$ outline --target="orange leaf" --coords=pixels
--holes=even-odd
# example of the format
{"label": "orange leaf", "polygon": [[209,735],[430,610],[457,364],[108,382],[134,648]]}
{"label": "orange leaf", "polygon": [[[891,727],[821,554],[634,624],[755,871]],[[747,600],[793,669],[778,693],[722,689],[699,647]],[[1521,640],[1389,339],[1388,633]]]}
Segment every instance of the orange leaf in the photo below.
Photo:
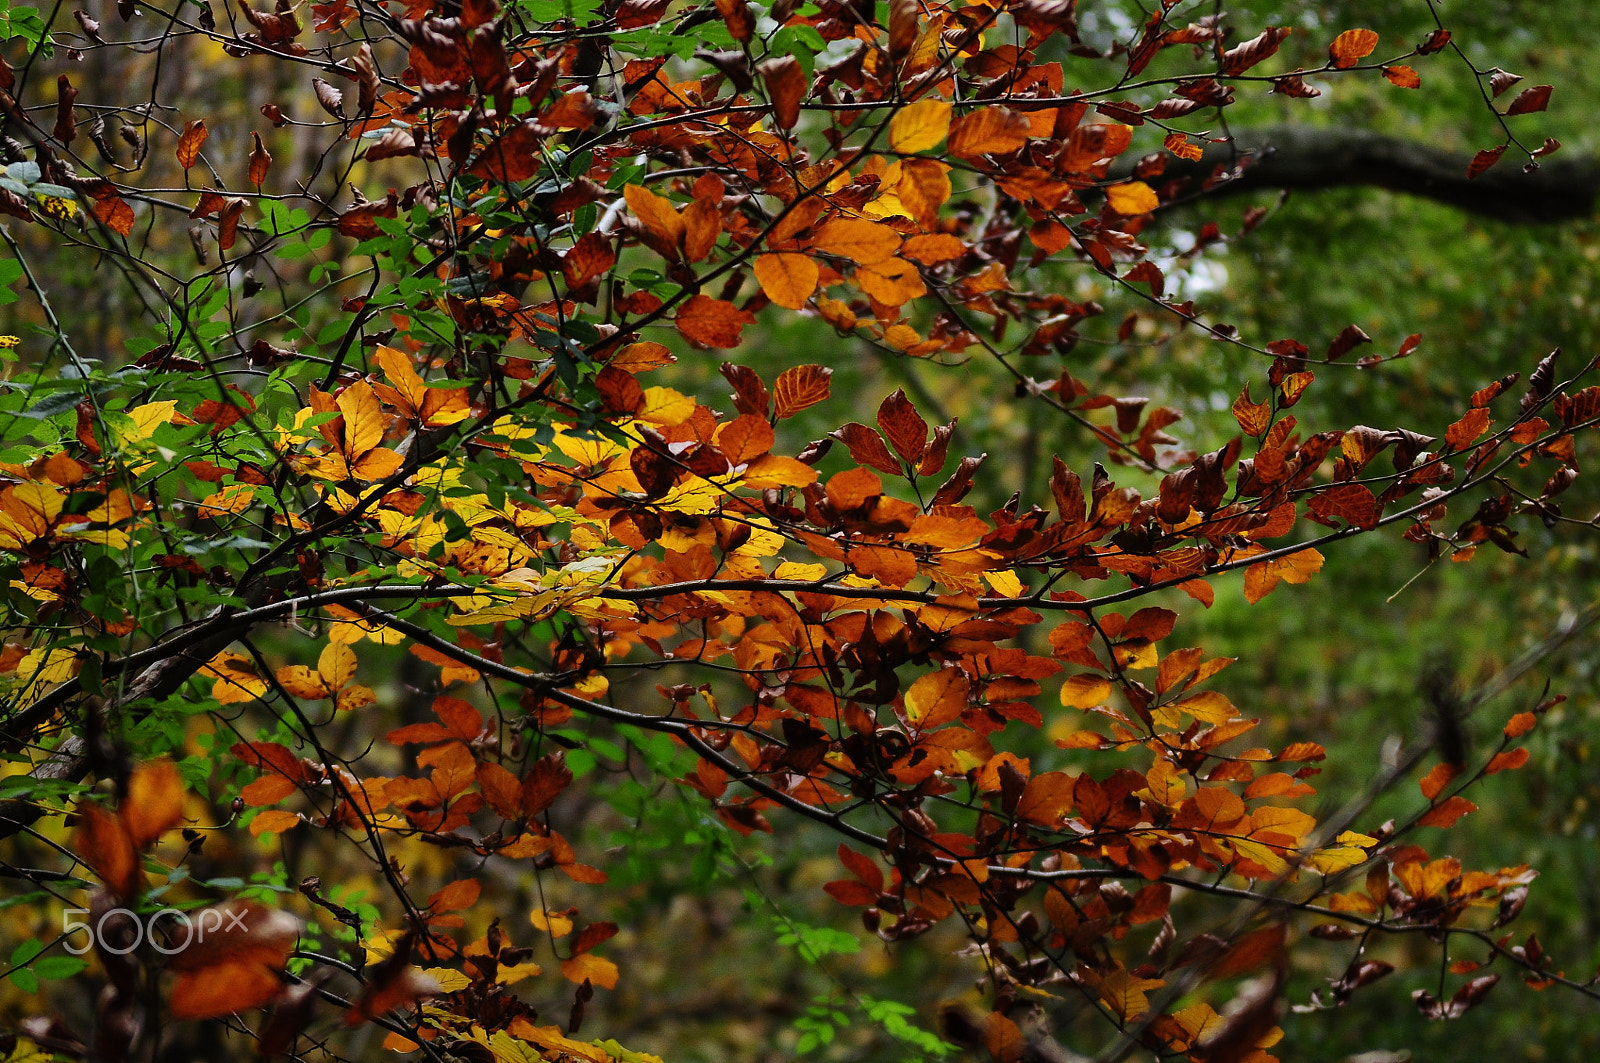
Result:
{"label": "orange leaf", "polygon": [[521,813],[521,785],[517,777],[499,764],[489,763],[478,763],[475,772],[479,787],[491,807],[504,819],[517,819]]}
{"label": "orange leaf", "polygon": [[686,225],[669,200],[657,195],[640,185],[631,184],[624,187],[624,196],[630,210],[633,214],[659,242],[667,248],[675,248],[682,241]]}
{"label": "orange leaf", "polygon": [[1418,821],[1420,825],[1448,828],[1463,816],[1477,810],[1477,806],[1472,802],[1460,796],[1454,796],[1424,814]]}
{"label": "orange leaf", "polygon": [[901,249],[902,255],[926,265],[930,265],[958,258],[966,253],[966,246],[957,238],[948,234],[935,233],[915,236],[907,240]]}
{"label": "orange leaf", "polygon": [[187,123],[178,143],[176,151],[177,159],[184,170],[189,170],[195,165],[202,145],[209,135],[203,119],[196,119]]}
{"label": "orange leaf", "polygon": [[809,256],[795,253],[772,253],[759,255],[754,262],[754,275],[770,301],[790,309],[801,309],[817,288],[820,275],[819,267]]}
{"label": "orange leaf", "polygon": [[1072,807],[1076,778],[1064,772],[1046,772],[1034,776],[1029,780],[1017,804],[1016,815],[1020,818],[1048,827],[1056,827]]}
{"label": "orange leaf", "polygon": [[926,730],[941,726],[957,719],[966,706],[970,684],[967,678],[955,669],[945,668],[919,677],[907,690],[904,699],[906,718],[913,727]]}
{"label": "orange leaf", "polygon": [[294,813],[281,810],[265,810],[258,813],[251,821],[249,829],[253,837],[258,838],[267,833],[282,834],[299,825],[301,817]]}
{"label": "orange leaf", "polygon": [[167,998],[168,1009],[174,1018],[182,1020],[217,1018],[269,1004],[285,988],[276,973],[261,963],[241,961],[221,963],[215,966],[180,974]]}
{"label": "orange leaf", "polygon": [[91,209],[97,219],[121,235],[128,236],[131,231],[135,216],[132,208],[119,195],[113,194],[94,195],[94,202]]}
{"label": "orange leaf", "polygon": [[1354,66],[1362,59],[1371,54],[1379,42],[1379,35],[1370,29],[1353,29],[1345,31],[1337,36],[1330,46],[1329,51],[1330,58],[1335,68],[1344,69]]}
{"label": "orange leaf", "polygon": [[829,394],[832,369],[814,364],[806,364],[785,369],[774,382],[773,393],[775,418],[782,420],[789,417],[826,399]]}
{"label": "orange leaf", "polygon": [[1398,87],[1409,89],[1415,89],[1420,87],[1420,77],[1414,69],[1405,65],[1385,66],[1382,71],[1386,79]]}
{"label": "orange leaf", "polygon": [[1024,115],[996,106],[984,106],[951,122],[948,137],[948,150],[955,155],[967,157],[990,153],[1003,154],[1016,151],[1026,145],[1032,125]]}
{"label": "orange leaf", "polygon": [[478,879],[465,879],[453,881],[429,897],[428,908],[433,912],[457,911],[469,908],[476,903],[481,892],[482,884]]}
{"label": "orange leaf", "polygon": [[870,264],[889,258],[899,248],[901,241],[900,235],[887,225],[863,218],[835,217],[823,225],[813,237],[813,246],[818,250],[841,255],[861,264]]}
{"label": "orange leaf", "polygon": [[113,894],[121,901],[131,901],[138,892],[143,877],[136,848],[122,821],[101,805],[85,801],[78,805],[79,823],[75,834],[74,847],[79,858],[92,868]]}
{"label": "orange leaf", "polygon": [[168,759],[162,758],[140,766],[129,779],[127,799],[121,804],[121,815],[134,849],[141,849],[183,820],[184,788],[176,766]]}
{"label": "orange leaf", "polygon": [[1537,718],[1533,713],[1523,712],[1514,715],[1504,728],[1504,735],[1511,738],[1518,737],[1533,729],[1537,723]]}
{"label": "orange leaf", "polygon": [[730,348],[739,345],[743,326],[755,323],[755,317],[731,303],[702,294],[696,294],[680,307],[675,317],[675,324],[682,335],[696,345],[706,348]]}
{"label": "orange leaf", "polygon": [[298,788],[295,782],[280,775],[264,775],[242,788],[239,796],[248,806],[257,807],[273,804],[296,792]]}
{"label": "orange leaf", "polygon": [[692,201],[682,214],[685,229],[684,242],[684,258],[690,262],[697,262],[709,254],[722,232],[723,222],[720,199],[703,198]]}
{"label": "orange leaf", "polygon": [[1431,802],[1438,796],[1459,773],[1460,769],[1456,766],[1448,763],[1440,762],[1424,778],[1419,781],[1419,786],[1424,797]]}
{"label": "orange leaf", "polygon": [[573,774],[558,754],[551,754],[539,759],[522,783],[521,800],[523,813],[531,818],[546,810],[554,800],[573,780]]}
{"label": "orange leaf", "polygon": [[1285,953],[1286,927],[1282,924],[1274,924],[1250,933],[1239,939],[1232,946],[1206,973],[1208,978],[1216,980],[1244,974],[1268,965],[1282,963]]}
{"label": "orange leaf", "polygon": [[765,455],[775,443],[774,431],[764,418],[753,414],[743,414],[732,422],[722,425],[718,432],[715,441],[718,448],[733,466],[745,465]]}
{"label": "orange leaf", "polygon": [[344,1022],[346,1026],[355,1026],[371,1019],[380,1017],[397,1008],[406,1006],[423,997],[437,995],[440,991],[439,983],[431,976],[407,964],[401,969],[383,977],[374,976],[356,1003],[345,1015]]}
{"label": "orange leaf", "polygon": [[1201,159],[1204,153],[1200,146],[1191,142],[1185,134],[1179,132],[1175,132],[1167,135],[1164,139],[1164,147],[1175,156],[1190,161],[1195,161]]}
{"label": "orange leaf", "polygon": [[1509,751],[1498,754],[1491,759],[1485,770],[1485,774],[1493,774],[1507,770],[1515,770],[1525,765],[1529,758],[1528,749],[1520,747]]}

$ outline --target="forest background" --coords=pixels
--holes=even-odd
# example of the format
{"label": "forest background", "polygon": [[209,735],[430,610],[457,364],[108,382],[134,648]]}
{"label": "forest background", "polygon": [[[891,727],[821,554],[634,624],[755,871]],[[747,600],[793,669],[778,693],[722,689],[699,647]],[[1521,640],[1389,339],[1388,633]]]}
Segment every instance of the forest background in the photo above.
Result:
{"label": "forest background", "polygon": [[[932,1030],[959,1041],[948,1013],[988,1008],[950,926],[909,942],[882,943],[821,889],[840,876],[836,834],[780,810],[776,836],[734,832],[652,771],[647,740],[581,719],[565,738],[577,784],[558,805],[563,831],[612,881],[582,899],[584,919],[624,928],[604,949],[622,977],[587,1004],[587,1032],[674,1061],[793,1057],[860,1059],[942,1053]],[[1543,221],[1368,186],[1282,193],[1274,187],[1162,206],[1140,234],[1167,266],[1167,284],[1255,342],[1295,335],[1317,351],[1353,323],[1387,353],[1416,333],[1424,340],[1408,358],[1365,368],[1329,365],[1295,411],[1304,425],[1448,425],[1477,390],[1562,348],[1573,372],[1600,348],[1599,245],[1591,209]],[[1326,566],[1305,586],[1282,585],[1261,605],[1246,602],[1242,572],[1217,577],[1214,604],[1182,607],[1177,639],[1239,661],[1210,682],[1262,721],[1263,745],[1318,741],[1331,752],[1315,782],[1324,811],[1355,801],[1396,741],[1432,740],[1450,701],[1471,696],[1593,604],[1600,558],[1592,531],[1523,522],[1513,552],[1482,548],[1469,563],[1430,562],[1426,549],[1395,534],[1361,535],[1326,551]],[[958,453],[991,455],[966,502],[986,514],[1012,497],[1046,506],[1052,457],[1080,471],[1105,458],[1105,443],[1046,404],[1011,399],[1014,381],[982,355],[916,357],[840,333],[822,318],[770,309],[723,353],[698,349],[668,328],[650,333],[679,357],[651,380],[725,408],[724,357],[771,380],[799,362],[831,367],[831,400],[792,422],[795,447],[850,420],[872,424],[882,398],[899,387],[933,425],[959,418]],[[1468,721],[1464,742],[1471,751],[1492,750],[1507,716],[1540,703],[1542,689],[1567,696],[1526,739],[1528,766],[1487,780],[1476,811],[1450,829],[1448,850],[1479,868],[1530,864],[1540,872],[1516,932],[1535,932],[1570,977],[1583,980],[1600,965],[1600,780],[1591,767],[1600,685],[1592,634],[1561,645]],[[1600,28],[1577,3],[1232,3],[1228,16],[1242,27],[1291,26],[1282,64],[1317,63],[1334,32],[1360,26],[1409,49],[1443,20],[1471,61],[1557,87],[1543,113],[1519,120],[1563,145],[1548,166],[1597,154],[1592,117]],[[1338,1009],[1284,1012],[1284,1058],[1328,1062],[1375,1050],[1579,1061],[1600,1050],[1596,1002],[1509,977],[1487,1004],[1446,1022],[1423,1016],[1412,991],[1442,992],[1437,950],[1415,935],[1375,951],[1399,969]],[[1139,290],[1070,264],[1051,277],[1073,299],[1105,307],[1051,363],[1100,389],[1180,410],[1182,435],[1206,450],[1238,432],[1231,409],[1241,385],[1265,372],[1262,355],[1162,318]],[[1316,101],[1240,91],[1224,127],[1241,136],[1286,123],[1326,131],[1368,131],[1469,157],[1501,140],[1501,128],[1466,65],[1430,57],[1414,90],[1375,76],[1338,78]],[[94,256],[67,253],[45,231],[11,223],[14,261],[30,261],[57,317],[50,321],[19,275],[0,327],[21,337],[6,378],[24,380],[59,333],[110,370],[134,361],[139,305]],[[303,68],[243,64],[214,46],[193,45],[163,93],[185,121],[199,99],[211,141],[206,164],[225,174],[251,165],[251,133],[259,130],[277,173],[313,173],[323,147],[314,130],[263,123],[263,105],[302,115],[316,107]],[[29,883],[20,880],[2,916],[13,973],[0,997],[7,1027],[66,1002],[80,971],[41,985],[27,976],[46,913]],[[69,57],[66,39],[32,76],[101,85],[145,75],[150,58],[102,47]],[[310,848],[289,857],[291,881],[316,873],[339,905],[372,904],[384,885],[369,867],[313,864]],[[406,646],[362,648],[362,677],[388,699],[419,678]],[[1081,33],[1100,48],[1138,33],[1139,5],[1097,4],[1082,13]],[[151,261],[186,276],[203,241],[175,225],[146,234]],[[1340,972],[1324,956],[1294,954],[1283,997],[1301,1004]],[[326,240],[250,280],[284,291],[327,258]],[[1367,830],[1417,804],[1410,781],[1378,796],[1357,827]],[[272,834],[227,852],[264,882],[273,877]],[[613,684],[612,703],[644,703],[657,681],[648,674]],[[1236,238],[1193,257],[1185,253],[1209,220]],[[290,628],[262,638],[274,661],[305,652]],[[18,68],[28,25],[12,6],[8,58]],[[390,179],[377,162],[355,178],[376,202]],[[1042,747],[1079,729],[1047,708]],[[1579,479],[1566,512],[1593,511],[1595,497]],[[550,1014],[566,1016],[571,986],[550,990]],[[430,721],[425,702],[393,725]],[[115,13],[90,12],[111,35]]]}

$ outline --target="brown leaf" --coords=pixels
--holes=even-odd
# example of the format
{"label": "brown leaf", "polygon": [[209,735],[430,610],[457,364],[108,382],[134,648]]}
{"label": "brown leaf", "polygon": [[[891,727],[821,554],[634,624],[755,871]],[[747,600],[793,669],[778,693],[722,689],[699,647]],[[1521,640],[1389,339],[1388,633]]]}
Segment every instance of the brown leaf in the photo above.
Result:
{"label": "brown leaf", "polygon": [[1537,85],[1524,90],[1515,97],[1505,113],[1508,116],[1512,116],[1543,111],[1547,107],[1552,91],[1552,85]]}
{"label": "brown leaf", "polygon": [[797,124],[800,113],[800,104],[806,89],[806,78],[797,58],[790,55],[762,61],[757,68],[764,82],[772,107],[773,116],[779,128],[792,129]]}
{"label": "brown leaf", "polygon": [[903,474],[903,469],[886,447],[881,436],[868,426],[851,421],[829,435],[844,443],[850,451],[852,457],[859,465],[872,467],[891,475],[897,476]]}
{"label": "brown leaf", "polygon": [[1506,150],[1507,145],[1502,144],[1493,148],[1481,150],[1475,154],[1468,167],[1467,175],[1469,179],[1474,179],[1495,165],[1503,155]]}
{"label": "brown leaf", "polygon": [[346,116],[344,111],[342,91],[321,78],[313,78],[313,88],[319,104],[327,113],[336,118],[343,120]]}
{"label": "brown leaf", "polygon": [[748,4],[743,0],[715,0],[715,5],[735,41],[748,43],[753,37],[755,22]]}
{"label": "brown leaf", "polygon": [[877,412],[877,422],[888,442],[906,463],[913,466],[918,464],[926,450],[928,441],[928,426],[901,389],[898,389],[881,403]]}
{"label": "brown leaf", "polygon": [[1341,519],[1358,528],[1369,529],[1378,526],[1379,508],[1375,497],[1365,485],[1354,483],[1345,483],[1333,486],[1314,496],[1308,506],[1310,511],[1325,520]]}
{"label": "brown leaf", "polygon": [[1276,53],[1282,40],[1290,34],[1291,27],[1269,27],[1259,35],[1224,52],[1222,57],[1221,74],[1231,77],[1243,73]]}
{"label": "brown leaf", "polygon": [[78,92],[64,73],[58,76],[58,100],[56,121],[51,135],[55,140],[64,145],[69,144],[75,138],[75,122],[73,110],[73,104]]}
{"label": "brown leaf", "polygon": [[259,188],[264,182],[272,162],[272,156],[266,151],[259,133],[252,131],[253,146],[249,156],[249,181]]}

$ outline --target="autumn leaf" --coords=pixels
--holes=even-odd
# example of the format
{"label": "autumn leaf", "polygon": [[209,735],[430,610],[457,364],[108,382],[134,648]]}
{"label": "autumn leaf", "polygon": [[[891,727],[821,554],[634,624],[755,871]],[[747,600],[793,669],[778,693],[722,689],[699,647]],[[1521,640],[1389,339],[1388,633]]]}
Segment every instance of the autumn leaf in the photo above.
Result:
{"label": "autumn leaf", "polygon": [[793,309],[801,309],[817,288],[820,273],[817,265],[809,256],[795,253],[772,253],[757,256],[754,263],[754,275],[768,298],[779,305]]}
{"label": "autumn leaf", "polygon": [[1379,41],[1378,34],[1368,29],[1352,29],[1340,33],[1329,47],[1330,60],[1335,68],[1344,69],[1355,66],[1359,61],[1372,53]]}
{"label": "autumn leaf", "polygon": [[675,316],[674,321],[680,333],[694,344],[704,348],[730,348],[739,345],[743,327],[755,323],[755,316],[729,302],[697,293],[682,305]]}
{"label": "autumn leaf", "polygon": [[198,160],[201,147],[209,135],[204,119],[194,119],[187,123],[177,145],[176,154],[180,166],[186,171],[192,168]]}
{"label": "autumn leaf", "polygon": [[951,124],[952,107],[949,103],[938,99],[927,98],[908,105],[896,112],[889,125],[889,144],[894,151],[906,154],[914,154],[934,148],[945,139]]}
{"label": "autumn leaf", "polygon": [[1112,209],[1118,213],[1131,216],[1154,211],[1159,205],[1159,199],[1149,185],[1141,181],[1131,181],[1111,186],[1107,191],[1107,200]]}
{"label": "autumn leaf", "polygon": [[983,106],[955,119],[949,123],[948,149],[952,155],[968,158],[983,154],[1004,154],[1020,150],[1027,142],[1031,132],[1031,125],[1025,116],[1002,107]]}
{"label": "autumn leaf", "polygon": [[785,419],[826,399],[829,395],[832,370],[819,365],[807,364],[786,369],[778,377],[773,386],[774,416],[779,419]]}
{"label": "autumn leaf", "polygon": [[901,245],[901,237],[887,225],[862,218],[836,217],[824,224],[812,238],[813,246],[820,251],[841,255],[861,264],[875,263],[889,258]]}

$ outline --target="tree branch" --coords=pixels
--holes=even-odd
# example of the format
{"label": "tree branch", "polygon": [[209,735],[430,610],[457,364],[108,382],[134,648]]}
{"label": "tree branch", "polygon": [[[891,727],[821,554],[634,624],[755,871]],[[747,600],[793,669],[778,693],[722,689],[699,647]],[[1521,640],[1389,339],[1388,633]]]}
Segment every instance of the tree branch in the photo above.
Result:
{"label": "tree branch", "polygon": [[[1600,188],[1600,157],[1561,154],[1542,162],[1536,171],[1526,174],[1511,159],[1471,180],[1466,175],[1471,156],[1363,129],[1287,125],[1236,130],[1230,143],[1207,145],[1200,161],[1169,160],[1162,180],[1187,177],[1198,195],[1224,195],[1267,189],[1322,189],[1345,186],[1371,186],[1424,197],[1485,217],[1513,224],[1550,224],[1592,218]],[[1237,174],[1202,191],[1201,186],[1219,167]]]}

